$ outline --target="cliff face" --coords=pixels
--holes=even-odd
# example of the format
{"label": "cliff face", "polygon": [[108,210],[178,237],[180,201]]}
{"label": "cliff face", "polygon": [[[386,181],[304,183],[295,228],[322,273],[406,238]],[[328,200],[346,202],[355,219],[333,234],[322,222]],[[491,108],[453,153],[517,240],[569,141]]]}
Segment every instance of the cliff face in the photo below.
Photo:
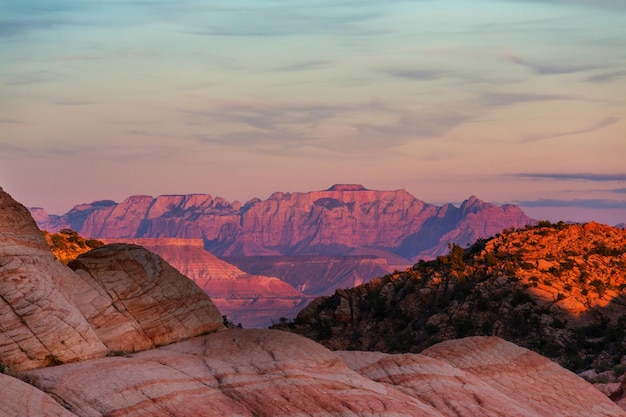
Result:
{"label": "cliff face", "polygon": [[356,185],[336,185],[327,190],[304,193],[275,193],[266,200],[254,199],[244,205],[205,195],[160,196],[155,198],[147,196],[133,196],[118,204],[107,201],[80,205],[61,217],[44,216],[40,209],[35,210],[40,225],[43,229],[55,231],[65,228],[76,230],[80,235],[95,238],[128,238],[157,237],[202,238],[211,252],[219,256],[298,255],[340,255],[348,253],[355,248],[377,248],[387,250],[406,258],[425,256],[435,256],[445,250],[450,239],[462,245],[496,233],[509,226],[520,227],[533,222],[516,206],[499,207],[471,197],[458,208],[451,205],[437,206],[420,201],[404,190],[386,191],[372,191]]}
{"label": "cliff face", "polygon": [[485,241],[480,241],[468,249],[456,246],[446,255],[429,262],[422,261],[409,270],[375,279],[357,288],[337,291],[333,296],[316,299],[298,315],[295,323],[285,327],[313,338],[332,348],[378,350],[389,352],[418,352],[439,341],[473,335],[496,335],[543,354],[577,372],[587,369],[614,370],[616,375],[621,375],[621,365],[626,362],[626,340],[624,330],[626,314],[626,230],[593,223],[583,225],[543,224],[539,226],[508,232]]}

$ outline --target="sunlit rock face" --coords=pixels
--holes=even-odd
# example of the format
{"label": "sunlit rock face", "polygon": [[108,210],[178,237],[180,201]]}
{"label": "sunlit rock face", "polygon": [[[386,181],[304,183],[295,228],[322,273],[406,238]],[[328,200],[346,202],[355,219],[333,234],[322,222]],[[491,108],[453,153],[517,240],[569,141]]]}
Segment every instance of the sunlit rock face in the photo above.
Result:
{"label": "sunlit rock face", "polygon": [[497,338],[469,338],[434,346],[423,354],[390,355],[366,352],[332,352],[301,336],[270,330],[226,330],[168,346],[127,356],[93,360],[32,371],[28,374],[37,378],[39,386],[55,398],[59,398],[68,410],[80,416],[285,416],[434,416],[580,417],[625,416],[623,411],[588,383],[540,356]]}
{"label": "sunlit rock face", "polygon": [[219,256],[298,255],[329,255],[348,254],[355,248],[377,248],[407,258],[431,257],[445,252],[449,241],[464,245],[482,237],[487,237],[512,226],[520,227],[533,222],[518,207],[511,205],[498,206],[483,202],[472,196],[459,207],[449,204],[437,206],[420,201],[404,190],[383,191],[369,190],[360,185],[339,184],[323,191],[289,193],[277,192],[265,200],[253,199],[244,205],[205,195],[132,196],[120,203],[105,201],[79,205],[63,216],[48,216],[40,209],[33,210],[41,227],[52,232],[69,227],[83,236],[95,238],[139,238],[143,237],[198,238],[204,239],[210,251]]}

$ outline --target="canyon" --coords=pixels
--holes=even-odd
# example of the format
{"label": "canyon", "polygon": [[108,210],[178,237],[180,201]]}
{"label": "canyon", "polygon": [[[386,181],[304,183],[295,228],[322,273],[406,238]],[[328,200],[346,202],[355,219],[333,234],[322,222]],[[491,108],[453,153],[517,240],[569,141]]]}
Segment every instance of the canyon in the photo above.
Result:
{"label": "canyon", "polygon": [[0,400],[0,415],[10,417],[25,416],[97,417],[104,416],[280,416],[373,415],[554,417],[559,416],[626,416],[624,411],[592,385],[542,356],[497,337],[472,337],[438,343],[421,352],[397,355],[378,352],[332,351],[305,337],[279,330],[228,329],[223,326],[221,314],[204,291],[158,256],[137,245],[115,243],[93,249],[65,265],[55,259],[27,210],[0,189],[0,378],[4,394]]}

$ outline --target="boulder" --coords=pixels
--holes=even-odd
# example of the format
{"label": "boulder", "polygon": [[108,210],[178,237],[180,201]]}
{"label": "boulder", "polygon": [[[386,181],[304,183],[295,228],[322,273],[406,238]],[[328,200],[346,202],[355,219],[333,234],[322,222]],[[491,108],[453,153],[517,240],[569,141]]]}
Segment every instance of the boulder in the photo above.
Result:
{"label": "boulder", "polygon": [[175,342],[223,328],[223,318],[209,297],[191,280],[183,275],[157,255],[140,246],[117,243],[103,246],[82,255],[67,265],[81,277],[78,283],[66,283],[66,289],[105,345],[113,352],[129,352],[147,349]]}

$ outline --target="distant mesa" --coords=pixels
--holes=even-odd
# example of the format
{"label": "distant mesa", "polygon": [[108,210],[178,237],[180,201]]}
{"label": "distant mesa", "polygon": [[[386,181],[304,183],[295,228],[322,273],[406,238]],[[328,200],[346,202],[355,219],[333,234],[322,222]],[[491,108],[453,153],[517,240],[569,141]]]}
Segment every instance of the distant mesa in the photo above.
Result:
{"label": "distant mesa", "polygon": [[368,191],[363,185],[357,184],[336,184],[332,186],[326,191]]}

